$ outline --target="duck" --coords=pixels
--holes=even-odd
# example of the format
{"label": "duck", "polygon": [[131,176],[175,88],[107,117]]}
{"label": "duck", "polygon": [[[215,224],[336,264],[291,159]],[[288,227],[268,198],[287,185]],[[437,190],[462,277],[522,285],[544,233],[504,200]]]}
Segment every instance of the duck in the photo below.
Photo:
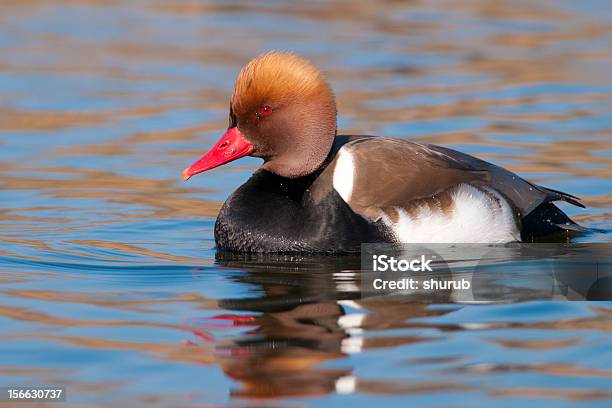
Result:
{"label": "duck", "polygon": [[230,195],[221,208],[214,227],[215,242],[219,251],[254,253],[359,253],[362,243],[472,243],[503,244],[513,242],[529,242],[557,234],[583,233],[586,229],[573,221],[553,203],[562,201],[584,208],[579,197],[532,183],[501,167],[450,148],[403,139],[368,135],[337,135],[337,110],[334,92],[322,72],[306,58],[290,52],[273,51],[255,57],[238,72],[230,102],[228,128],[212,148],[182,172],[183,180],[247,156],[263,159],[263,163],[243,185]]}

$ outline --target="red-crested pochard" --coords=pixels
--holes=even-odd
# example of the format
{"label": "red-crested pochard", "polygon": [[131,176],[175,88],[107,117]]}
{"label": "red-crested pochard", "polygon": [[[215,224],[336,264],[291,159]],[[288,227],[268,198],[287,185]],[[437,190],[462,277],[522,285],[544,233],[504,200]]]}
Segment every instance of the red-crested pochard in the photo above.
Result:
{"label": "red-crested pochard", "polygon": [[528,182],[510,171],[463,153],[439,146],[383,137],[361,136],[340,136],[336,134],[336,105],[333,91],[319,70],[304,58],[290,53],[270,52],[254,58],[239,72],[231,100],[228,129],[208,153],[182,172],[185,179],[245,156],[261,157],[264,162],[251,178],[230,196],[222,207],[215,226],[215,239],[219,250],[251,252],[357,252],[364,242],[437,243],[503,243],[528,240],[565,231],[584,231],[551,202],[561,200],[584,208],[577,197]]}

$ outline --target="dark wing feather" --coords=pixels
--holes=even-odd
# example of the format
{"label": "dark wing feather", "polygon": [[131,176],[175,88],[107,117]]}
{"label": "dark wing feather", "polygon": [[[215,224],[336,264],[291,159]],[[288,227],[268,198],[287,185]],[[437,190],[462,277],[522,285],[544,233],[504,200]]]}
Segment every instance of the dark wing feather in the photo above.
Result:
{"label": "dark wing feather", "polygon": [[[344,149],[351,154],[355,168],[352,194],[347,203],[355,212],[376,221],[385,210],[391,207],[408,207],[417,200],[434,196],[462,183],[494,189],[506,197],[521,219],[543,203],[562,200],[584,208],[577,197],[533,184],[505,169],[461,152],[439,146],[416,143],[407,140],[365,136],[339,136],[334,149]],[[314,197],[322,196],[322,192],[329,191],[338,155],[336,155],[312,187]]]}
{"label": "dark wing feather", "polygon": [[539,188],[549,193],[546,202],[559,201],[564,201],[574,205],[582,208],[586,208],[579,200],[581,199],[576,196],[563,192],[545,187],[541,186],[536,186]]}
{"label": "dark wing feather", "polygon": [[586,207],[580,202],[580,198],[567,193],[534,184],[505,169],[461,152],[435,145],[427,145],[433,150],[446,153],[456,159],[489,172],[491,176],[491,187],[497,190],[506,196],[516,207],[522,211],[523,216],[525,216],[535,209],[538,205],[544,202],[565,201],[582,208]]}

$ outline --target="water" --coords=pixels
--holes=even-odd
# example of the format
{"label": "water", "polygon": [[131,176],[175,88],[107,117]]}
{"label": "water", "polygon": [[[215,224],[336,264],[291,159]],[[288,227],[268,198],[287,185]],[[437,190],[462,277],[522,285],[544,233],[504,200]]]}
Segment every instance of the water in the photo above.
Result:
{"label": "water", "polygon": [[34,0],[2,2],[0,21],[0,385],[66,385],[68,406],[314,406],[508,406],[609,406],[612,400],[612,304],[605,302],[530,301],[482,305],[360,301],[354,297],[359,261],[351,258],[216,259],[212,229],[222,201],[253,172],[258,160],[245,159],[183,184],[179,172],[214,142],[226,125],[228,102],[235,73],[249,58],[265,50],[284,49],[305,54],[326,71],[338,95],[340,130],[408,138],[456,148],[508,167],[535,182],[582,196],[588,209],[562,206],[576,221],[601,230],[576,241],[607,242],[612,238],[612,52],[611,5],[602,1],[500,1],[372,2],[350,1],[313,2],[137,1],[123,2]]}

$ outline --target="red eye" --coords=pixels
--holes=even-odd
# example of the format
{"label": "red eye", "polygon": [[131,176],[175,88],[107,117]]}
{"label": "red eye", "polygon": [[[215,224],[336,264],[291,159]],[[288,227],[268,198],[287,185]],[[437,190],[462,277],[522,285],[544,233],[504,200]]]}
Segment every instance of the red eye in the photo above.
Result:
{"label": "red eye", "polygon": [[269,105],[265,105],[260,108],[260,113],[265,116],[266,115],[270,115],[268,114],[272,113],[272,109]]}

